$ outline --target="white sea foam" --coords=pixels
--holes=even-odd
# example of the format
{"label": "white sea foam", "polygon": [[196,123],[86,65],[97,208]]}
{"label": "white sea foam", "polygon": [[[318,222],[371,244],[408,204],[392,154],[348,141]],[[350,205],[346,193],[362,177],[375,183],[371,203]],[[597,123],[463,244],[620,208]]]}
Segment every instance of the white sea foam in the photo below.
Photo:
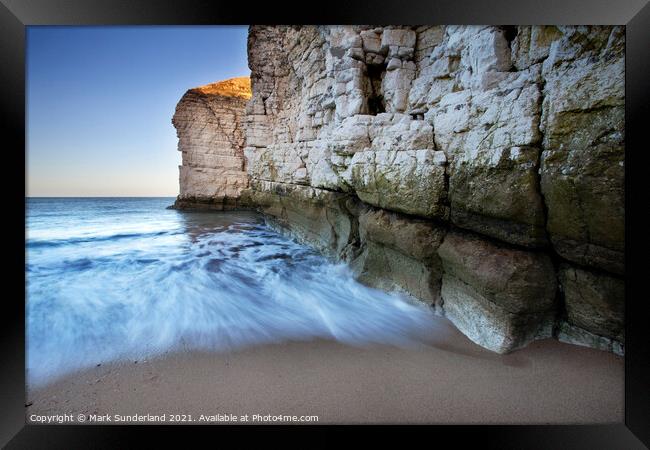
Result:
{"label": "white sea foam", "polygon": [[30,200],[28,205],[27,280],[27,362],[29,383],[38,384],[74,370],[113,360],[143,358],[171,350],[190,349],[225,351],[250,345],[288,340],[331,339],[354,345],[377,343],[405,345],[419,341],[434,325],[429,307],[358,284],[345,265],[332,262],[269,228],[258,215],[251,213],[183,213],[164,209],[170,199],[49,199]]}

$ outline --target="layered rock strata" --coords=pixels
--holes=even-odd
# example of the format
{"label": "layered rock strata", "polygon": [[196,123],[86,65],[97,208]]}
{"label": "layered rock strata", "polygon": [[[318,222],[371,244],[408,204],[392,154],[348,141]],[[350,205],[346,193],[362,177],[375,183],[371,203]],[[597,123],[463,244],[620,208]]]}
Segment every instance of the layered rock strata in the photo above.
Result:
{"label": "layered rock strata", "polygon": [[474,341],[498,352],[508,352],[538,338],[555,335],[564,340],[622,352],[623,339],[624,202],[624,30],[620,27],[498,27],[482,26],[384,27],[253,27],[249,31],[249,55],[253,92],[246,114],[246,149],[252,186],[245,193],[298,235],[334,255],[348,260],[364,282],[389,289],[397,287],[437,307]]}
{"label": "layered rock strata", "polygon": [[174,206],[180,209],[195,208],[220,209],[231,209],[238,206],[242,190],[248,186],[248,176],[246,172],[243,150],[245,137],[242,122],[246,103],[251,96],[250,81],[249,77],[240,77],[206,85],[188,90],[177,105],[172,121],[179,139],[178,150],[182,152],[182,164],[179,169],[180,193]]}
{"label": "layered rock strata", "polygon": [[386,289],[397,289],[431,305],[477,343],[504,354],[537,339],[550,336],[623,354],[624,254],[624,27],[472,26],[371,27],[367,26],[298,27],[254,26],[249,29],[248,53],[253,93],[244,115],[245,155],[249,186],[241,191],[240,202],[255,205],[298,238],[351,265],[362,282]]}

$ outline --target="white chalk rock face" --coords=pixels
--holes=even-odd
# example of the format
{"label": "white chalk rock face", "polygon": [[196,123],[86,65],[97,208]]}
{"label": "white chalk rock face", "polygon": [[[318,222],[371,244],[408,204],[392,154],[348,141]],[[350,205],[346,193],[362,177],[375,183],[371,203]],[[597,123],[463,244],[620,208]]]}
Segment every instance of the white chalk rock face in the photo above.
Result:
{"label": "white chalk rock face", "polygon": [[371,150],[355,153],[343,177],[354,189],[360,199],[371,205],[404,213],[425,217],[446,219],[448,215],[448,208],[446,204],[445,179],[445,167],[446,161],[444,153],[428,149],[398,151],[390,150]]}
{"label": "white chalk rock face", "polygon": [[[306,26],[298,27],[252,26],[249,32],[249,60],[253,91],[245,121],[250,197],[264,202],[264,211],[289,227],[298,223],[302,237],[313,226],[320,246],[338,249],[338,256],[351,262],[363,279],[377,286],[396,285],[447,314],[473,341],[499,352],[508,352],[560,329],[564,339],[602,348],[624,345],[621,335],[612,335],[613,319],[602,320],[593,307],[581,305],[575,293],[590,286],[611,285],[624,273],[623,260],[624,100],[624,39],[622,27],[486,26]],[[436,225],[434,249],[448,228],[459,231],[444,240],[437,258],[414,256],[398,249],[384,237],[395,233],[398,224],[419,224],[403,235],[429,233],[418,221]],[[549,261],[558,258],[589,270],[590,276],[576,276],[563,294],[555,281],[561,276]],[[616,312],[622,300],[618,294],[607,307]],[[308,188],[323,195],[306,198],[298,194]],[[569,317],[568,321],[553,323],[559,317]]]}
{"label": "white chalk rock face", "polygon": [[245,168],[244,155],[245,138],[243,124],[246,103],[250,95],[250,81],[248,77],[242,77],[215,83],[188,90],[178,104],[172,122],[176,129],[179,140],[178,150],[182,152],[182,164],[179,169],[180,192],[175,205],[180,208],[201,207],[220,209],[236,206],[242,190],[248,187],[248,176]]}
{"label": "white chalk rock face", "polygon": [[[249,28],[248,53],[252,91],[245,96],[223,96],[191,89],[182,100],[174,118],[183,154],[180,201],[206,200],[221,207],[238,202],[258,207],[303,239],[349,262],[363,281],[384,288],[397,287],[442,311],[475,342],[499,352],[507,352],[554,333],[566,341],[619,351],[625,340],[619,332],[624,266],[624,28],[613,26],[347,26],[253,26]],[[409,242],[427,242],[426,255],[412,250]]]}

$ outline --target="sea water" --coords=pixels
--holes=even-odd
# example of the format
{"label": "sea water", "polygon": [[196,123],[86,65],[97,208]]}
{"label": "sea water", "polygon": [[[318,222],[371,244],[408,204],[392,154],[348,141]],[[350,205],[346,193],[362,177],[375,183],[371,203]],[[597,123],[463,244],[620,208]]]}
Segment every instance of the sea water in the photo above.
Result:
{"label": "sea water", "polygon": [[267,225],[263,217],[255,212],[184,212],[167,209],[174,198],[28,198],[26,202],[26,334],[28,383],[35,384],[45,382],[72,371],[111,361],[145,358],[166,352],[187,350],[230,351],[247,346],[293,340],[329,339],[352,345],[380,344],[407,345],[416,342],[433,327],[433,314],[429,307],[406,298],[367,287],[357,282],[346,265],[329,260],[307,246],[298,243]]}

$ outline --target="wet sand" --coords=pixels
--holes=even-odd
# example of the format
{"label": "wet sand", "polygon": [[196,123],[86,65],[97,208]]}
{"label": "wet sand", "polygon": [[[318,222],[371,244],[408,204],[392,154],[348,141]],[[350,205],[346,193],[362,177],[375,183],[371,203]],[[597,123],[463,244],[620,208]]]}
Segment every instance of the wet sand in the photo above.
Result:
{"label": "wet sand", "polygon": [[168,423],[174,414],[191,415],[192,423],[233,423],[218,414],[241,416],[248,414],[248,423],[280,423],[272,417],[254,419],[253,415],[318,416],[318,423],[545,424],[619,423],[624,419],[624,371],[623,358],[597,350],[545,340],[508,355],[498,355],[478,347],[443,320],[444,332],[424,345],[407,349],[388,346],[354,347],[330,341],[293,342],[254,347],[231,353],[180,352],[142,361],[130,361],[106,364],[63,377],[49,384],[28,389],[27,421],[34,423],[33,415],[72,414],[72,423],[78,423],[78,414],[85,414],[87,424],[99,422],[88,420],[90,414],[109,414],[114,424],[117,415],[164,415]]}

